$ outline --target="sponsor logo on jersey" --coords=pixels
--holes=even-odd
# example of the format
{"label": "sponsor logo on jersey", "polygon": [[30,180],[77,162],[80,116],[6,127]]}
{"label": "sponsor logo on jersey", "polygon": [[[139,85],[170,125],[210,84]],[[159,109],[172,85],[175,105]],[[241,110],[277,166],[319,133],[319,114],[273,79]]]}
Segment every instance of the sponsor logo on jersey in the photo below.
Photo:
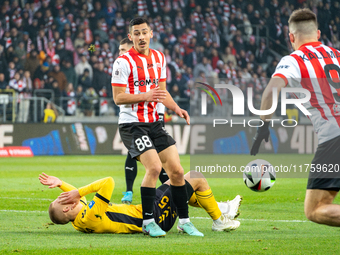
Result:
{"label": "sponsor logo on jersey", "polygon": [[92,208],[95,203],[93,200],[88,204],[90,205],[88,205],[91,210]]}
{"label": "sponsor logo on jersey", "polygon": [[151,80],[152,79],[145,79],[147,80],[142,80],[136,81],[134,82],[134,86],[146,86],[144,85],[148,86],[155,85],[157,86],[159,82],[159,79],[155,79]]}

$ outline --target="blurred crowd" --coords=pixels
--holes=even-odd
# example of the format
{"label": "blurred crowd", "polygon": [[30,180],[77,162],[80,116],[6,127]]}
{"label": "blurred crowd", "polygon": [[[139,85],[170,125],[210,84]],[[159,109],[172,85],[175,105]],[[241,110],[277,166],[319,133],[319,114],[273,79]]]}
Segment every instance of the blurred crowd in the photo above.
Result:
{"label": "blurred crowd", "polygon": [[[108,101],[104,98],[112,99],[112,94],[110,82],[113,62],[118,55],[119,42],[127,35],[129,21],[136,16],[145,16],[149,21],[154,32],[150,47],[164,52],[167,62],[167,86],[170,93],[184,109],[189,109],[188,99],[197,91],[193,89],[196,81],[211,83],[221,82],[234,84],[244,91],[250,86],[254,88],[254,99],[259,99],[267,82],[266,78],[271,76],[281,56],[292,52],[288,34],[288,17],[295,8],[306,7],[312,9],[317,15],[322,36],[321,41],[327,45],[339,48],[340,6],[338,1],[300,0],[294,1],[262,0],[256,1],[235,0],[68,0],[2,0],[0,4],[0,89],[12,88],[23,98],[28,98],[34,95],[45,96],[64,109],[68,115],[74,115],[78,107],[86,115],[106,113]],[[92,43],[96,50],[92,53],[87,50]]]}

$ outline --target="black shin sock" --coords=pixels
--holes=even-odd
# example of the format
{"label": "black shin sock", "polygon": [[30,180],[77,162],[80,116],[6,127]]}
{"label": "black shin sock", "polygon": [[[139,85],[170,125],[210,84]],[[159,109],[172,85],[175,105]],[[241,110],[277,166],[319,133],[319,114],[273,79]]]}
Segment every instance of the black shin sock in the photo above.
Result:
{"label": "black shin sock", "polygon": [[143,220],[152,219],[154,215],[153,214],[154,202],[156,195],[156,189],[154,188],[145,187],[141,187],[141,196],[142,204],[143,216]]}
{"label": "black shin sock", "polygon": [[162,169],[159,176],[159,180],[160,180],[162,184],[168,180],[169,178],[167,174],[164,169],[163,167]]}
{"label": "black shin sock", "polygon": [[125,164],[125,171],[126,187],[126,191],[133,191],[133,184],[137,175],[137,164],[136,160],[132,158],[130,154],[128,153]]}
{"label": "black shin sock", "polygon": [[189,218],[188,211],[188,200],[187,196],[186,185],[180,186],[175,186],[171,185],[171,192],[173,201],[177,208],[177,211],[180,219],[185,218]]}

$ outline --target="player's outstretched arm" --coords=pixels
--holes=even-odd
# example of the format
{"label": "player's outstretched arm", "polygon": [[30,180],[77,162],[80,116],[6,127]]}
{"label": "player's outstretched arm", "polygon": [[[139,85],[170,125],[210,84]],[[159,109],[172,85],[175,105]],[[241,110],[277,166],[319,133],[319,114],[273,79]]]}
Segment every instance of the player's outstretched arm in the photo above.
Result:
{"label": "player's outstretched arm", "polygon": [[[282,88],[286,86],[286,83],[284,79],[279,77],[273,77],[269,82],[266,88],[263,93],[261,103],[261,110],[266,110],[270,109],[272,105],[273,89],[274,88],[278,89],[277,90],[277,94],[276,96],[278,97],[280,92]],[[269,129],[269,120],[273,115],[273,113],[266,115],[261,115],[260,118],[264,121],[264,125],[258,128],[255,136],[253,139],[254,141],[251,150],[250,154],[255,156],[258,152],[263,139],[267,142],[270,134]]]}
{"label": "player's outstretched arm", "polygon": [[58,202],[62,204],[73,204],[74,208],[79,202],[81,197],[82,197],[91,193],[97,192],[101,198],[108,200],[106,201],[110,201],[114,187],[114,181],[112,177],[107,177],[102,179],[101,179],[94,182],[77,190],[73,190],[68,192],[63,192],[58,198]]}
{"label": "player's outstretched arm", "polygon": [[160,82],[160,89],[166,91],[166,97],[164,101],[163,102],[164,106],[173,111],[180,117],[185,119],[188,125],[190,125],[190,117],[187,111],[183,109],[181,109],[173,99],[169,92],[166,89],[166,83],[164,82]]}
{"label": "player's outstretched arm", "polygon": [[39,175],[39,180],[43,185],[48,186],[51,188],[59,187],[62,191],[66,192],[68,191],[75,190],[76,188],[70,184],[67,183],[54,176],[50,176],[44,173],[43,173]]}
{"label": "player's outstretched arm", "polygon": [[62,185],[62,181],[58,178],[53,176],[50,176],[44,173],[43,173],[39,175],[39,179],[40,183],[44,185],[49,187],[50,188],[60,187]]}

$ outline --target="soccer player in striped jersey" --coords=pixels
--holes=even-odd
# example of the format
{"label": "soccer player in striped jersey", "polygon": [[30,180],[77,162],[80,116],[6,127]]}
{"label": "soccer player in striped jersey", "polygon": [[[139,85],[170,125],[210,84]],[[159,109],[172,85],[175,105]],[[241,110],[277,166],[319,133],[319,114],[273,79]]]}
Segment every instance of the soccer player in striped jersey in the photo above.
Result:
{"label": "soccer player in striped jersey", "polygon": [[[71,221],[74,228],[79,231],[89,233],[142,233],[142,226],[143,218],[141,205],[112,204],[110,201],[115,184],[113,178],[109,177],[98,180],[88,185],[78,189],[56,177],[41,173],[39,177],[40,182],[50,188],[58,187],[65,192],[49,205],[49,215],[51,220],[56,224],[66,224]],[[202,174],[193,172],[185,175],[187,192],[190,199],[188,203],[192,206],[204,208],[213,220],[212,231],[228,231],[236,229],[240,226],[240,222],[234,219],[238,216],[238,212],[241,200],[241,198],[238,194],[232,201],[217,203],[211,190],[206,180]],[[170,189],[170,182],[169,180],[157,189],[154,211],[154,217],[159,227],[165,231],[169,231],[175,223],[177,216],[176,207],[173,202]],[[96,193],[93,199],[87,204],[85,196],[91,193]]]}
{"label": "soccer player in striped jersey", "polygon": [[[322,167],[322,171],[310,170],[307,187],[304,208],[306,217],[312,221],[320,224],[324,224],[332,226],[340,226],[340,205],[332,204],[340,188],[340,173],[335,171],[340,165],[340,55],[339,51],[331,47],[324,45],[318,41],[320,37],[316,15],[310,9],[300,9],[294,11],[289,18],[289,38],[295,51],[288,56],[283,57],[279,63],[268,85],[263,93],[261,105],[261,110],[268,110],[272,105],[272,89],[277,87],[277,94],[287,85],[293,87],[303,88],[307,90],[311,93],[311,100],[303,105],[312,114],[308,116],[312,123],[315,131],[318,136],[318,147],[312,162],[316,168]],[[257,155],[262,140],[268,141],[269,135],[269,124],[266,120],[271,119],[272,114],[259,117],[266,123],[258,129],[253,146],[251,150],[251,155]],[[295,96],[299,98],[305,97],[297,93]]]}
{"label": "soccer player in striped jersey", "polygon": [[[137,164],[136,159],[132,158],[130,154],[128,153],[125,163],[125,172],[126,188],[126,192],[123,192],[123,198],[121,199],[122,203],[129,204],[127,205],[131,204],[133,196],[133,184],[136,178],[137,174]],[[120,41],[119,52],[119,56],[124,54],[125,53],[129,50],[130,50],[133,45],[132,41],[131,41],[126,37]],[[159,116],[159,121],[161,121],[164,127],[164,105],[158,102],[157,107],[157,112]],[[159,176],[159,180],[163,183],[169,179],[163,167]]]}
{"label": "soccer player in striped jersey", "polygon": [[156,182],[163,166],[169,176],[172,195],[179,217],[178,228],[192,236],[203,236],[189,220],[186,190],[184,176],[184,171],[181,165],[174,139],[163,128],[156,109],[158,103],[162,103],[168,108],[190,123],[190,118],[187,112],[178,106],[166,90],[166,63],[164,53],[148,48],[153,34],[147,19],[139,17],[130,21],[128,38],[132,41],[134,46],[128,52],[117,58],[113,66],[112,77],[113,98],[116,104],[120,106],[119,129],[120,135],[132,158],[137,158],[145,167],[146,173],[141,185],[141,193],[143,212],[143,231],[151,236],[163,236],[167,234],[154,222],[153,210],[156,193]]}

